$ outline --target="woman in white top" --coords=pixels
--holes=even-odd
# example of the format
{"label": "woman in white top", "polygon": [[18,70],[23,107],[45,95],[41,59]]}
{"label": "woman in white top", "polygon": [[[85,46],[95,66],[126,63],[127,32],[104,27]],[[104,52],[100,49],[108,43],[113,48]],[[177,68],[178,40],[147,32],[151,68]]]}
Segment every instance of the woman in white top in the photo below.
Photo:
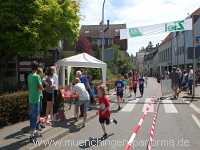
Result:
{"label": "woman in white top", "polygon": [[87,112],[90,99],[90,97],[88,91],[86,89],[84,84],[80,82],[80,79],[78,78],[75,79],[75,84],[73,88],[73,91],[79,96],[79,100],[78,102],[75,106],[75,112],[76,116],[75,116],[78,121],[79,111],[79,107],[80,105],[84,105],[83,124],[83,128],[85,125],[87,116]]}

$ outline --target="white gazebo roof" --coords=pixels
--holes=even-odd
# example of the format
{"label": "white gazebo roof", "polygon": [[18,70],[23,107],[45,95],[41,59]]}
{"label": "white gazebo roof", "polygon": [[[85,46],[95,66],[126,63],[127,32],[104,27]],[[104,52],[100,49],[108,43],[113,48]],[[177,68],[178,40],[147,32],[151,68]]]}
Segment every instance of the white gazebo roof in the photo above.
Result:
{"label": "white gazebo roof", "polygon": [[62,66],[80,67],[98,68],[107,67],[107,64],[100,60],[99,60],[92,56],[86,53],[82,53],[80,54],[66,58],[62,59],[57,62],[57,65]]}
{"label": "white gazebo roof", "polygon": [[102,78],[104,83],[106,82],[106,78],[107,64],[100,60],[99,60],[92,56],[86,53],[82,53],[80,54],[66,58],[60,60],[56,63],[57,65],[58,66],[62,68],[62,83],[65,84],[65,75],[64,70],[67,69],[68,71],[67,75],[68,77],[68,85],[69,83],[70,74],[71,70],[71,67],[77,67],[94,68],[101,68],[102,70]]}

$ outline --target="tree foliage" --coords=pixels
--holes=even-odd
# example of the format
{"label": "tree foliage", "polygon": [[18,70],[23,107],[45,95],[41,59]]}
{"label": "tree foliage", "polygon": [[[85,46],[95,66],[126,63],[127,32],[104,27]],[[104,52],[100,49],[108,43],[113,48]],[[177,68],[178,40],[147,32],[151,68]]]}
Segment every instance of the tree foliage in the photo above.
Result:
{"label": "tree foliage", "polygon": [[58,45],[59,40],[66,39],[72,43],[77,39],[79,32],[79,23],[80,19],[79,14],[79,5],[76,1],[70,0],[61,0],[63,1],[55,0],[5,0],[0,0],[0,47],[0,56],[6,55],[31,54],[37,51],[42,52],[47,50]]}
{"label": "tree foliage", "polygon": [[112,46],[112,47],[114,50],[114,56],[113,60],[111,60],[107,62],[108,64],[108,68],[110,68],[113,73],[125,74],[126,73],[130,71],[133,67],[133,63],[131,58],[128,54],[127,52],[120,50],[119,46],[115,45]]}

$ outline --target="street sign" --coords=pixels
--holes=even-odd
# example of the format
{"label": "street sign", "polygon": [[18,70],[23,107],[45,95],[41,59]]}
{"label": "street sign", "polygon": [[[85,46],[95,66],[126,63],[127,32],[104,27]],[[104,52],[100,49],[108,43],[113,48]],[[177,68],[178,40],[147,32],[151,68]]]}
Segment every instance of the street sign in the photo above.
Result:
{"label": "street sign", "polygon": [[184,20],[180,20],[182,21],[177,21],[169,23],[166,23],[165,26],[165,32],[173,32],[180,31],[184,31],[185,27],[184,29]]}

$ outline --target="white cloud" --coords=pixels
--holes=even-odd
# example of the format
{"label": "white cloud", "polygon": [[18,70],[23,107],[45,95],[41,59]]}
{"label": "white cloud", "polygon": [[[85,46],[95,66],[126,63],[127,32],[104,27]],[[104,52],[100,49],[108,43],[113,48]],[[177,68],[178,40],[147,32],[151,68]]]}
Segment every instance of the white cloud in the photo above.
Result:
{"label": "white cloud", "polygon": [[[172,21],[182,19],[186,17],[188,13],[192,14],[191,13],[200,7],[200,0],[144,0],[106,0],[105,11],[105,19],[110,19],[112,23],[126,23],[128,27],[134,27],[154,24]],[[99,24],[101,18],[101,14],[102,4],[103,0],[84,0],[82,3],[82,7],[81,12],[85,17],[85,19],[81,21],[81,24]],[[151,40],[155,44],[161,41],[167,34],[163,34],[161,35],[156,35],[148,37],[144,37],[132,39],[129,40],[128,45],[128,52],[135,53],[141,46],[145,46]]]}

